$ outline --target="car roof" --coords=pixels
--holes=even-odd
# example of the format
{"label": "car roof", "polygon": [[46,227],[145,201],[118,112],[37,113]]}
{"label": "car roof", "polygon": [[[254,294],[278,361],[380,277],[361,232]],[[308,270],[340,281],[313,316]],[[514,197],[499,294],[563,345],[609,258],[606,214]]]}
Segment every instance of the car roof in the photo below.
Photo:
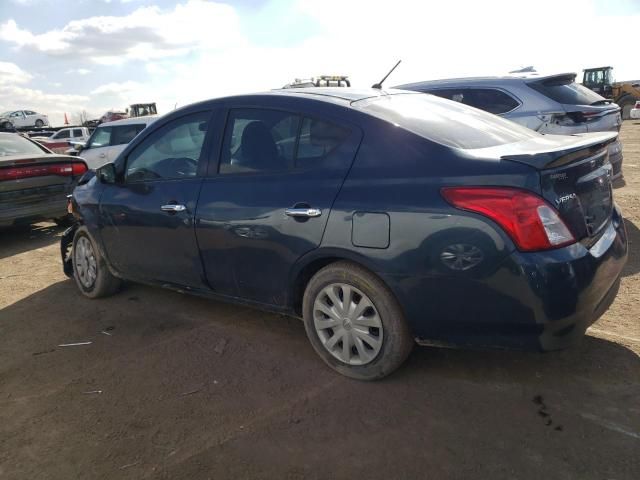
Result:
{"label": "car roof", "polygon": [[151,116],[146,116],[130,118],[101,123],[97,128],[108,126],[124,125],[133,124],[138,124],[143,123],[148,124],[156,120],[160,116],[156,115],[149,115]]}
{"label": "car roof", "polygon": [[485,84],[489,85],[504,84],[508,84],[524,82],[528,83],[558,77],[566,77],[571,76],[576,77],[576,73],[572,72],[549,74],[528,73],[499,76],[469,77],[441,79],[424,81],[395,86],[394,89],[409,89],[425,87],[438,87],[468,85],[481,85]]}
{"label": "car roof", "polygon": [[265,98],[284,97],[295,98],[304,98],[347,106],[355,102],[363,100],[399,94],[411,94],[417,92],[412,92],[393,89],[378,89],[368,88],[364,89],[337,87],[307,87],[303,88],[295,88],[279,89],[251,94],[244,94],[218,98],[204,101],[184,107],[185,108],[193,107],[194,105],[207,104],[210,102],[232,100],[251,100],[262,97]]}

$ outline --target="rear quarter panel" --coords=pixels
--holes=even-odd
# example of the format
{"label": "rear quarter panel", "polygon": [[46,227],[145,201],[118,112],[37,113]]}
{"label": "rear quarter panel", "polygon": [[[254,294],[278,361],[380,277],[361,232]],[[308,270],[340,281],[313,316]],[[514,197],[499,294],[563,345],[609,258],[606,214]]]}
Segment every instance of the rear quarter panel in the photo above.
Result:
{"label": "rear quarter panel", "polygon": [[[460,150],[447,148],[380,121],[374,121],[368,128],[354,164],[332,209],[320,250],[314,253],[316,257],[324,252],[357,261],[376,273],[384,280],[402,304],[415,334],[431,336],[436,325],[422,322],[420,318],[433,317],[446,322],[448,302],[460,303],[460,292],[489,297],[494,289],[491,285],[501,279],[499,271],[504,260],[515,248],[509,237],[491,221],[481,216],[455,209],[445,202],[439,192],[442,187],[460,185],[505,185],[539,191],[538,174],[530,167],[507,162],[473,159]],[[389,242],[386,248],[355,247],[352,240],[354,216],[363,212],[386,213],[389,217]],[[458,243],[473,245],[482,250],[483,258],[480,264],[466,271],[454,271],[442,262],[440,256],[445,248]],[[504,299],[495,299],[501,305],[505,305]]]}

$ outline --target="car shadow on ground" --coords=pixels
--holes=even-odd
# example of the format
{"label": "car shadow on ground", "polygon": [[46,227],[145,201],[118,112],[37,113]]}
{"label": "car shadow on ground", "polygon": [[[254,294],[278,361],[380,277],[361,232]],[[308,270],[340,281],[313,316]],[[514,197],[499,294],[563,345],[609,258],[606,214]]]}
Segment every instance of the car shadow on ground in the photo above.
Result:
{"label": "car shadow on ground", "polygon": [[640,272],[640,229],[631,221],[625,218],[625,224],[627,232],[629,245],[629,254],[628,259],[621,276],[626,277],[634,275]]}
{"label": "car shadow on ground", "polygon": [[[100,331],[109,325],[117,329],[118,341],[128,344],[127,349],[144,351],[157,338],[170,343],[172,331],[178,334],[207,325],[213,328],[224,327],[228,336],[257,341],[266,333],[278,337],[277,344],[282,345],[282,355],[287,357],[296,352],[307,369],[322,371],[326,368],[307,343],[302,322],[292,318],[217,301],[130,283],[113,297],[91,301],[78,294],[73,280],[63,280],[0,310],[5,345],[20,345],[21,355],[28,357],[54,346],[62,338],[82,338],[93,335],[100,340]],[[640,357],[632,350],[618,343],[587,335],[577,345],[562,351],[542,353],[489,349],[453,349],[416,346],[405,366],[387,379],[393,383],[403,378],[428,375],[437,377],[460,378],[479,383],[514,382],[523,385],[550,382],[559,387],[578,378],[607,382],[613,378],[620,382],[637,385],[640,377]],[[17,361],[6,357],[13,349],[9,348],[0,355],[0,365]],[[32,343],[33,338],[47,343]],[[46,339],[49,334],[54,335],[50,342]],[[189,349],[181,353],[190,356]]]}
{"label": "car shadow on ground", "polygon": [[50,245],[58,241],[60,234],[64,231],[65,227],[60,227],[53,223],[45,222],[31,225],[23,225],[8,227],[0,227],[0,259],[8,257],[32,250]]}
{"label": "car shadow on ground", "polygon": [[[74,478],[79,470],[97,472],[95,478],[119,476],[121,465],[134,465],[137,458],[176,470],[162,478],[207,478],[191,472],[203,461],[207,470],[232,468],[239,462],[260,469],[260,450],[286,464],[313,457],[319,446],[334,453],[337,430],[356,432],[338,446],[354,472],[363,467],[356,459],[363,438],[374,435],[372,458],[391,452],[375,467],[387,469],[371,478],[420,478],[418,472],[400,471],[412,462],[428,465],[446,462],[449,469],[460,468],[460,452],[479,451],[480,467],[491,470],[493,465],[526,463],[530,451],[545,461],[534,465],[546,473],[535,477],[554,478],[550,471],[562,470],[563,478],[606,478],[602,475],[582,475],[586,463],[592,470],[605,461],[617,465],[633,456],[637,402],[640,359],[630,348],[599,338],[587,337],[575,348],[549,354],[416,348],[404,366],[381,382],[359,382],[339,376],[319,359],[307,341],[302,323],[295,319],[159,289],[132,284],[113,297],[92,301],[81,296],[70,279],[54,284],[0,310],[0,377],[6,397],[0,398],[0,436],[5,437],[6,471],[18,478],[32,478],[45,467],[52,478]],[[606,468],[612,478],[639,478],[632,475]],[[90,345],[62,348],[61,343],[90,341]],[[434,451],[441,444],[457,446],[455,452]],[[227,433],[239,431],[254,422],[247,436]],[[583,443],[595,448],[585,461]],[[492,470],[480,478],[505,478]],[[131,466],[131,479],[145,476]],[[164,451],[157,442],[168,442]]]}

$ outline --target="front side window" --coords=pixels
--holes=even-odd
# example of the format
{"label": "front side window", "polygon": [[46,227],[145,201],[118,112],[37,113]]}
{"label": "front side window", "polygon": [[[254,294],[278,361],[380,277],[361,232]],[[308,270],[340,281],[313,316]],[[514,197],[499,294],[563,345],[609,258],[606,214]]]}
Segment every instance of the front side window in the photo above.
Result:
{"label": "front side window", "polygon": [[112,127],[98,127],[94,132],[87,143],[86,148],[96,148],[109,146],[112,132]]}
{"label": "front side window", "polygon": [[131,124],[127,125],[114,126],[112,132],[111,145],[118,145],[127,144],[131,142],[135,136],[145,128],[146,124]]}
{"label": "front side window", "polygon": [[294,154],[300,121],[300,117],[295,114],[274,110],[252,109],[237,109],[230,112],[225,131],[225,136],[219,173],[233,173],[275,171],[287,169],[293,167]]}
{"label": "front side window", "polygon": [[73,136],[76,137],[81,137],[83,134],[81,129],[74,129],[73,132]]}
{"label": "front side window", "polygon": [[210,115],[210,112],[199,112],[172,121],[153,133],[133,150],[127,158],[126,179],[128,183],[166,179],[176,179],[187,178],[196,176],[206,134]]}

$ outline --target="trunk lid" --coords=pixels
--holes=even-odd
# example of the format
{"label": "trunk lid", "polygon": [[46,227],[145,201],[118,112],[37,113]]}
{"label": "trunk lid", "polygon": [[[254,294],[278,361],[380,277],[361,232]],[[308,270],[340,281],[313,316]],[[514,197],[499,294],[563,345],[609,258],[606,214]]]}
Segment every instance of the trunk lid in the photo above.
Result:
{"label": "trunk lid", "polygon": [[[51,165],[65,165],[82,164],[86,167],[86,163],[76,157],[44,153],[40,154],[0,156],[0,194],[10,192],[29,189],[70,185],[79,175],[66,171],[62,174],[54,171],[48,171],[44,168]],[[10,177],[7,172],[12,172]]]}
{"label": "trunk lid", "polygon": [[547,201],[557,209],[561,217],[578,241],[584,240],[588,244],[595,242],[611,217],[613,209],[613,201],[611,181],[612,166],[609,162],[608,146],[615,141],[618,134],[611,132],[566,135],[544,135],[517,143],[483,149],[482,155],[525,164],[539,170],[541,194]]}

